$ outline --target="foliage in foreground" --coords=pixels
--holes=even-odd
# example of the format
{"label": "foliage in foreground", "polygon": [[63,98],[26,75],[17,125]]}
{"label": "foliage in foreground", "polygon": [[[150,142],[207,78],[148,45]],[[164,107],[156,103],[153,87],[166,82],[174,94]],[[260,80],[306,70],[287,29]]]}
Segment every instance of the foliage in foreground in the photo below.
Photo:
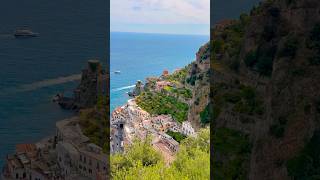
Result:
{"label": "foliage in foreground", "polygon": [[196,138],[189,137],[182,141],[180,145],[180,149],[174,162],[170,166],[166,166],[162,158],[160,158],[160,154],[153,149],[148,141],[147,142],[136,141],[128,150],[125,154],[117,154],[111,156],[111,173],[114,180],[134,180],[138,178],[144,180],[160,180],[164,179],[173,180],[179,179],[180,180],[196,180],[209,179],[210,175],[210,135],[209,128],[205,129],[201,130]]}

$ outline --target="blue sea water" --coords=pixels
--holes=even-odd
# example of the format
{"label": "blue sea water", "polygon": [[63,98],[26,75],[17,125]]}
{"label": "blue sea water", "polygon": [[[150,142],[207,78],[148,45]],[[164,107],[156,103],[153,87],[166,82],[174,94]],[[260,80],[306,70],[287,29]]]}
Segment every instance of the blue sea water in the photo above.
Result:
{"label": "blue sea water", "polygon": [[[78,82],[73,81],[62,83],[57,78],[81,73],[81,69],[85,67],[88,59],[95,58],[105,61],[107,56],[107,43],[106,39],[107,31],[107,5],[108,1],[102,0],[89,1],[85,0],[30,0],[26,1],[16,0],[3,0],[0,6],[0,121],[0,167],[3,165],[6,154],[14,152],[15,145],[19,143],[33,143],[55,132],[55,122],[73,115],[72,113],[61,109],[55,104],[51,102],[51,98],[58,92],[63,91],[67,93],[77,86]],[[40,37],[25,39],[15,39],[12,34],[15,29],[23,26],[27,26],[36,32],[40,33]]]}
{"label": "blue sea water", "polygon": [[[138,79],[144,81],[146,77],[161,75],[165,68],[171,72],[178,68],[182,68],[192,62],[195,58],[196,53],[200,47],[209,41],[209,36],[201,35],[177,35],[155,34],[131,33],[112,32],[110,38],[111,39],[110,46],[110,73],[110,90],[111,88],[110,97],[111,95],[110,105],[111,111],[116,107],[124,104],[128,99],[126,92],[130,91]],[[120,70],[120,74],[113,73]]]}

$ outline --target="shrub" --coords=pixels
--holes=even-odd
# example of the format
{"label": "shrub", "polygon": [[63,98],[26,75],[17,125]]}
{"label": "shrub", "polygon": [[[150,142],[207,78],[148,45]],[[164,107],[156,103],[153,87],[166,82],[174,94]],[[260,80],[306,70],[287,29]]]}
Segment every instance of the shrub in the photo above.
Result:
{"label": "shrub", "polygon": [[272,74],[273,66],[273,59],[270,57],[260,57],[256,65],[257,66],[257,70],[261,75],[270,76]]}
{"label": "shrub", "polygon": [[[252,147],[250,142],[248,136],[238,131],[226,128],[219,128],[214,132],[213,137],[213,147],[215,152],[213,159],[213,166],[215,170],[212,176],[215,179],[248,179],[247,174],[248,176],[248,168],[247,166]],[[224,158],[218,158],[222,156]]]}
{"label": "shrub", "polygon": [[169,131],[165,132],[175,140],[180,143],[181,141],[182,143],[182,140],[186,138],[186,136],[178,132]]}
{"label": "shrub", "polygon": [[319,155],[320,149],[320,131],[315,131],[312,137],[309,142],[305,145],[304,149],[295,157],[289,160],[288,160],[286,164],[289,176],[290,176],[294,179],[319,179],[320,175],[320,153]]}
{"label": "shrub", "polygon": [[280,117],[277,121],[277,122],[270,126],[270,127],[269,131],[271,135],[277,138],[282,138],[284,134],[286,125],[287,123],[287,119],[284,117]]}
{"label": "shrub", "polygon": [[247,67],[252,67],[256,64],[257,60],[257,51],[255,50],[251,50],[253,51],[248,52],[244,60],[245,63]]}
{"label": "shrub", "polygon": [[178,101],[178,99],[174,97],[159,93],[144,92],[136,98],[136,100],[137,104],[143,109],[150,113],[151,114],[171,114],[175,120],[181,123],[187,119],[188,105],[185,103]]}
{"label": "shrub", "polygon": [[210,123],[210,120],[213,114],[212,113],[212,105],[210,104],[208,104],[204,110],[200,113],[200,117],[201,123],[202,124],[204,125]]}
{"label": "shrub", "polygon": [[298,44],[299,46],[298,40],[297,38],[293,36],[289,36],[286,41],[285,40],[284,46],[281,50],[279,54],[280,57],[285,57],[294,58],[296,54],[297,48],[298,50]]}
{"label": "shrub", "polygon": [[187,83],[193,86],[194,86],[196,81],[197,77],[196,75],[191,75],[187,80],[186,79]]}

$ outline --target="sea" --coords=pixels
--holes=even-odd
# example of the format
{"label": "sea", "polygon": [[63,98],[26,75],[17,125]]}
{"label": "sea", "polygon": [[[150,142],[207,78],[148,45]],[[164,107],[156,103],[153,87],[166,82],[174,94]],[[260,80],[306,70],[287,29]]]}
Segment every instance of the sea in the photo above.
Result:
{"label": "sea", "polygon": [[111,32],[110,41],[110,111],[114,110],[116,107],[121,106],[126,103],[129,98],[127,92],[131,91],[138,80],[145,82],[146,77],[151,77],[160,76],[165,69],[171,72],[179,68],[182,68],[189,64],[195,60],[196,54],[200,47],[209,41],[209,35],[184,35],[162,34],[132,33],[118,32]]}
{"label": "sea", "polygon": [[[6,155],[14,153],[16,144],[25,143],[34,143],[43,138],[55,134],[55,122],[74,115],[72,112],[63,110],[56,104],[52,102],[52,97],[59,92],[63,92],[67,95],[71,95],[72,90],[77,86],[81,70],[87,66],[87,60],[92,59],[98,59],[105,64],[107,55],[109,56],[107,48],[108,16],[107,5],[108,1],[102,0],[96,0],[92,1],[84,0],[30,0],[26,1],[16,0],[2,0],[0,7],[0,122],[0,168],[3,166]],[[27,27],[40,34],[40,37],[21,39],[16,39],[13,35],[14,30],[22,27]]]}

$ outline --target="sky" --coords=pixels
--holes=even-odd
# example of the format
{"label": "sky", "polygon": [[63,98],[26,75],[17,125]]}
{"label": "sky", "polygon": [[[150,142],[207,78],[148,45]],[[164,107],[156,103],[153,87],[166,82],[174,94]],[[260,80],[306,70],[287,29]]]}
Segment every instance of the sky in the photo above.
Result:
{"label": "sky", "polygon": [[154,33],[177,34],[196,34],[209,35],[210,28],[210,0],[111,0],[110,8],[111,14],[111,32],[133,32]]}

